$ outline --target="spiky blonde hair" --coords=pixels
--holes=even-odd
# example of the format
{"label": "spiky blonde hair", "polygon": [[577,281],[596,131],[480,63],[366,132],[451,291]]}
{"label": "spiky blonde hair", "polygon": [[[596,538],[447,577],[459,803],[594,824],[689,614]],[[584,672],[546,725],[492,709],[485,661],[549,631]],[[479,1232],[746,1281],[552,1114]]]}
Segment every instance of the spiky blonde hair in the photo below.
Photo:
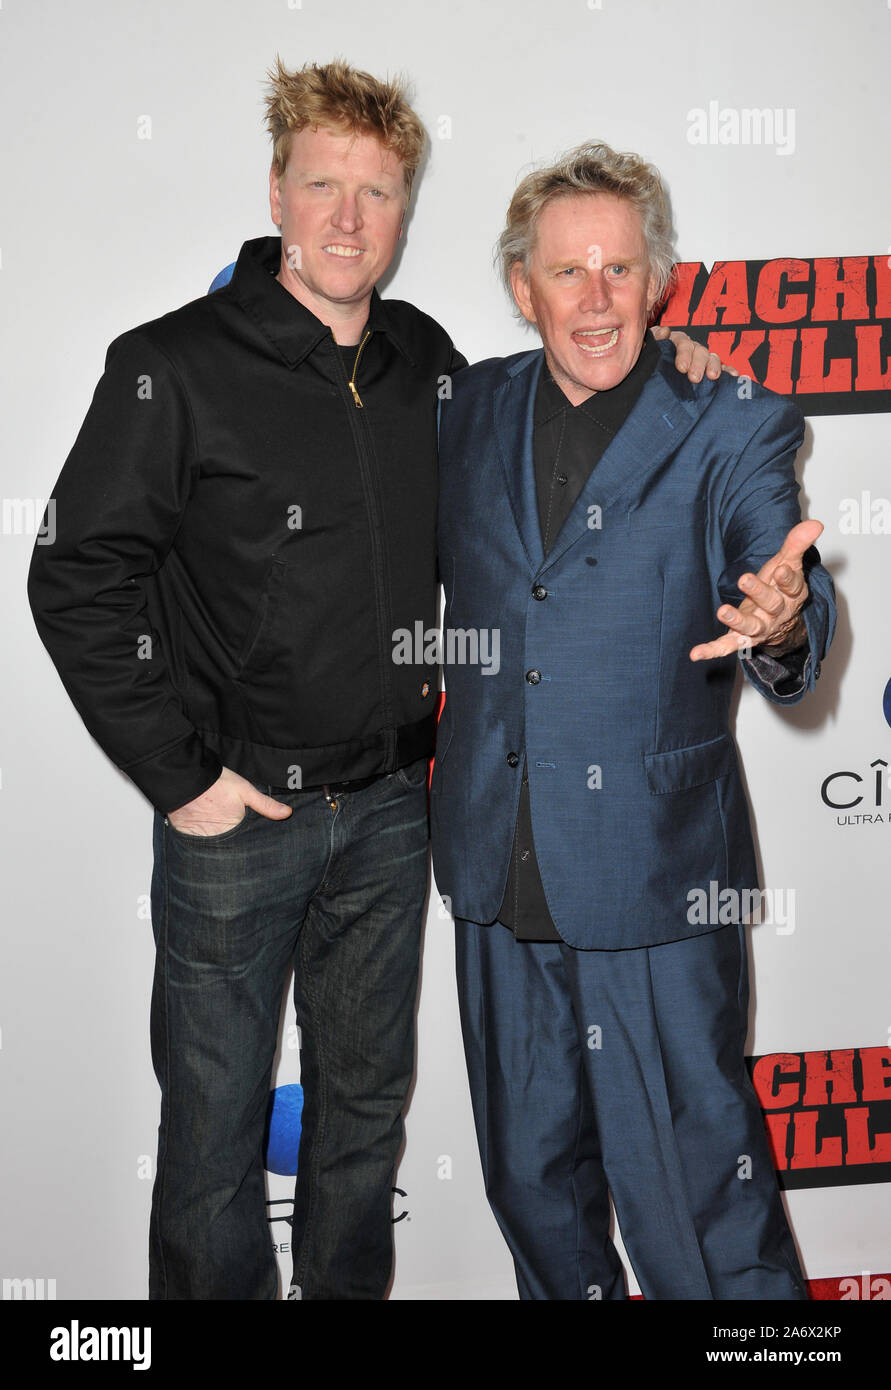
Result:
{"label": "spiky blonde hair", "polygon": [[268,72],[269,92],[266,98],[267,124],[273,143],[272,167],[277,176],[283,174],[287,166],[292,135],[306,127],[327,127],[375,137],[403,163],[407,201],[414,175],[422,160],[426,143],[425,128],[407,101],[405,84],[399,79],[380,81],[366,72],[355,69],[339,58],[325,65],[308,64],[290,73],[277,56],[275,69]]}

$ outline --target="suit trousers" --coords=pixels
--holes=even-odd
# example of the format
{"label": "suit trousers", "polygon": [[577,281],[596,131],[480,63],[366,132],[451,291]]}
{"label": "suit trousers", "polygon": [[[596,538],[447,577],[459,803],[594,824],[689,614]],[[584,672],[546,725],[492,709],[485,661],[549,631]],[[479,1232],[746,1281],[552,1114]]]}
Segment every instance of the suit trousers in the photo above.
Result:
{"label": "suit trousers", "polygon": [[610,1193],[627,1253],[645,1298],[687,1300],[805,1300],[808,1295],[781,1200],[761,1113],[744,1061],[748,998],[745,927],[733,925],[658,946],[621,950],[579,950],[561,943],[517,941],[504,926],[456,922],[459,1003],[476,1128],[488,1198],[514,1259],[521,1300],[619,1300],[626,1297],[622,1266],[610,1236]]}

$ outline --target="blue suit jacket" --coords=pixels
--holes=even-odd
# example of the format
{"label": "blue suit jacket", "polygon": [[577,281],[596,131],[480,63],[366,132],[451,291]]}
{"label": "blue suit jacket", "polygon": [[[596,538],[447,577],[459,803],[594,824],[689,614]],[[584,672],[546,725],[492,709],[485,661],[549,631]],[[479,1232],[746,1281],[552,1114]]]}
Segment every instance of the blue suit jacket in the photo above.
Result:
{"label": "blue suit jacket", "polygon": [[[524,755],[528,760],[534,841],[549,910],[563,939],[577,948],[619,948],[655,944],[713,930],[728,920],[691,921],[691,891],[757,888],[752,835],[728,714],[738,657],[693,664],[689,648],[725,631],[714,615],[720,601],[740,602],[737,578],[775,555],[800,513],[792,462],[804,434],[799,409],[753,384],[751,399],[740,399],[735,377],[693,384],[675,370],[671,345],[661,345],[662,359],[619,433],[603,454],[545,560],[541,541],[532,458],[533,407],[543,351],[486,361],[457,374],[440,420],[439,559],[445,594],[446,698],[430,795],[435,879],[456,917],[492,923],[501,905],[511,853]],[[810,646],[801,689],[782,698],[748,661],[746,676],[771,700],[792,703],[813,687],[835,623],[831,577],[815,562],[809,569],[810,596],[804,611]],[[488,665],[473,661],[472,633],[483,630]]]}

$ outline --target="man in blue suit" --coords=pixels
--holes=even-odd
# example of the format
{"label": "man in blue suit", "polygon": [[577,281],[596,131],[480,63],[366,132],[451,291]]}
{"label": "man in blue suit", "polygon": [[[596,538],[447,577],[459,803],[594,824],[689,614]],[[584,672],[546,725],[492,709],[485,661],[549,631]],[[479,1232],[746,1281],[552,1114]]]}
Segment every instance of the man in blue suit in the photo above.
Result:
{"label": "man in blue suit", "polygon": [[748,1015],[745,922],[762,907],[747,807],[727,717],[737,667],[776,704],[797,702],[816,682],[836,619],[832,584],[812,547],[821,524],[801,521],[792,463],[804,432],[799,410],[743,378],[692,383],[678,375],[646,326],[666,289],[674,260],[670,219],[659,174],[639,158],[591,143],[522,181],[512,201],[501,242],[502,268],[522,315],[540,331],[544,349],[480,363],[462,372],[441,412],[439,550],[445,597],[446,697],[431,796],[435,876],[456,918],[459,1000],[478,1139],[489,1200],[514,1257],[521,1299],[624,1299],[622,1268],[609,1234],[609,1191],[643,1295],[656,1299],[805,1299],[806,1289],[778,1191],[761,1115],[743,1060]]}

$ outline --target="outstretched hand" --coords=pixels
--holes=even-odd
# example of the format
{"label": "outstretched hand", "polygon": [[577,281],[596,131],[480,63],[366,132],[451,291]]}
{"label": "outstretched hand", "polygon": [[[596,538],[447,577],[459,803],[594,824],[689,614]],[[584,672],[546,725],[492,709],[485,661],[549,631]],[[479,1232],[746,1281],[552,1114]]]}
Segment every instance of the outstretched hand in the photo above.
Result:
{"label": "outstretched hand", "polygon": [[807,634],[800,612],[809,594],[803,568],[803,556],[823,531],[823,525],[815,520],[801,521],[789,531],[779,552],[763,565],[757,575],[746,573],[739,578],[739,587],[746,596],[737,609],[726,603],[717,610],[717,617],[730,630],[723,636],[691,649],[689,656],[692,661],[710,660],[736,652],[743,648],[761,647],[778,656],[802,644]]}

